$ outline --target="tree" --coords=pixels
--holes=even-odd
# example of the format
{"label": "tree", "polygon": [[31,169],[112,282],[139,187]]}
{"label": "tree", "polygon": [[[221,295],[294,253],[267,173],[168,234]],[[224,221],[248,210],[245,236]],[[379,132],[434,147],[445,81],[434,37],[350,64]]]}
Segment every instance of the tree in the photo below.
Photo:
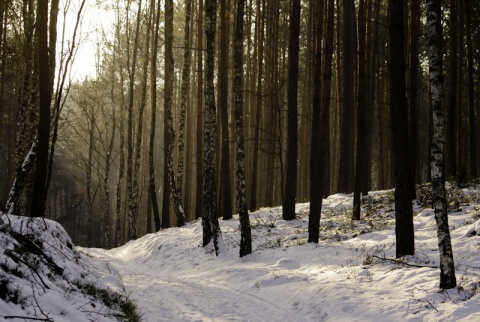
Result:
{"label": "tree", "polygon": [[466,46],[467,68],[468,107],[469,135],[469,148],[470,146],[469,160],[470,178],[477,178],[477,166],[476,121],[474,90],[474,63],[472,39],[471,14],[471,5],[469,0],[463,0],[464,14],[464,21],[466,36]]}
{"label": "tree", "polygon": [[165,90],[164,101],[165,117],[167,122],[168,134],[168,140],[164,147],[167,149],[167,156],[166,160],[167,168],[167,176],[173,203],[173,207],[176,215],[178,228],[185,225],[185,215],[181,205],[181,201],[177,185],[176,186],[173,165],[173,152],[175,137],[175,133],[173,123],[173,114],[172,110],[173,104],[174,67],[173,44],[173,21],[174,7],[173,0],[167,0],[165,4],[165,83],[164,92]]}
{"label": "tree", "polygon": [[149,158],[149,191],[152,207],[155,226],[155,231],[160,230],[160,217],[157,198],[155,178],[154,153],[156,125],[157,103],[157,58],[160,21],[160,1],[158,1],[156,11],[154,9],[155,5],[155,0],[151,0],[151,11],[153,9],[155,14],[155,25],[153,33],[153,44],[151,56],[152,58],[150,80],[151,84],[151,125],[150,130],[149,153],[148,160]]}
{"label": "tree", "polygon": [[404,10],[403,3],[394,0],[390,0],[388,5],[389,17],[389,33],[390,67],[389,71],[390,91],[391,122],[391,126],[393,137],[393,146],[395,162],[395,179],[396,183],[395,192],[395,212],[396,224],[395,228],[396,236],[396,256],[400,257],[414,254],[414,235],[412,205],[412,180],[410,163],[408,129],[408,120],[405,77],[405,69],[404,46]]}
{"label": "tree", "polygon": [[203,201],[203,214],[202,218],[203,234],[203,246],[206,247],[213,241],[213,247],[217,256],[221,250],[222,237],[217,214],[215,177],[215,152],[216,130],[216,114],[214,78],[215,40],[216,28],[217,0],[205,0],[205,24],[206,46],[205,73],[205,105],[204,128],[204,160]]}
{"label": "tree", "polygon": [[197,67],[198,78],[197,87],[197,115],[196,134],[197,138],[196,147],[196,186],[195,193],[196,197],[195,204],[195,218],[201,218],[203,215],[203,160],[203,150],[204,146],[203,139],[203,118],[204,120],[203,112],[204,108],[203,85],[203,49],[203,14],[204,16],[203,0],[199,0],[198,7],[197,32],[197,46],[198,50]]}
{"label": "tree", "polygon": [[[185,5],[186,6],[184,32],[184,48],[183,59],[181,92],[180,113],[179,127],[178,150],[177,180],[176,187],[180,203],[183,199],[183,195],[182,191],[184,172],[184,162],[185,140],[185,124],[187,105],[190,88],[190,68],[191,60],[190,37],[191,4],[192,0],[186,0]],[[185,213],[183,217],[186,217]]]}
{"label": "tree", "polygon": [[431,149],[431,169],[432,191],[432,198],[437,228],[437,232],[440,257],[440,289],[447,289],[454,288],[456,284],[455,269],[448,220],[446,193],[445,186],[444,163],[445,127],[444,108],[442,103],[443,95],[443,78],[441,68],[442,55],[439,44],[442,38],[439,37],[437,25],[441,18],[438,14],[440,3],[434,0],[426,0],[426,27],[427,49],[429,65],[430,91],[432,102],[433,126],[433,135]]}
{"label": "tree", "polygon": [[354,38],[356,33],[355,20],[355,7],[354,0],[347,0],[343,2],[343,50],[342,95],[342,110],[340,114],[341,120],[340,151],[339,170],[341,174],[338,179],[338,192],[348,193],[353,190],[354,175],[353,158],[354,145],[353,124],[355,109],[355,104],[354,100],[355,94],[354,88],[355,72],[355,42]]}
{"label": "tree", "polygon": [[458,122],[457,117],[458,85],[457,81],[458,77],[458,13],[457,4],[458,0],[450,0],[449,38],[450,39],[449,58],[449,64],[450,68],[448,76],[449,77],[448,98],[446,125],[446,144],[445,148],[447,152],[445,156],[445,173],[447,177],[456,177],[457,173],[456,154],[457,156],[456,122]]}
{"label": "tree", "polygon": [[[257,195],[258,177],[259,159],[260,127],[262,116],[262,90],[264,45],[265,31],[264,33],[265,25],[265,0],[262,0],[261,5],[259,4],[257,8],[257,23],[259,26],[257,32],[257,38],[256,47],[258,47],[258,57],[256,60],[258,64],[258,71],[256,87],[255,117],[254,130],[254,135],[252,169],[252,174],[250,196],[250,210],[255,211],[257,207]],[[258,22],[259,18],[261,22]]]}
{"label": "tree", "polygon": [[49,18],[48,11],[48,0],[39,0],[37,7],[37,20],[38,64],[39,104],[40,106],[38,128],[37,132],[38,138],[32,198],[30,216],[44,217],[45,213],[47,197],[47,175],[50,137],[50,108],[53,84],[50,80],[53,74],[50,70],[55,68],[49,55],[49,45],[48,41],[49,37],[53,37],[56,32],[56,26],[53,26],[49,36],[49,31],[48,22]]}
{"label": "tree", "polygon": [[322,40],[323,12],[323,1],[319,1],[320,11],[319,17],[316,22],[316,43],[314,71],[314,84],[311,137],[310,179],[310,205],[309,224],[308,229],[309,233],[308,242],[318,243],[319,236],[320,220],[322,204],[323,178],[326,172],[325,165],[326,158],[324,154],[328,147],[328,140],[326,137],[328,134],[328,129],[322,116],[328,115],[328,113],[324,113],[324,107],[321,103],[322,92],[321,92]]}
{"label": "tree", "polygon": [[353,216],[354,220],[360,220],[361,195],[364,183],[363,181],[367,179],[364,175],[365,164],[368,151],[364,148],[369,145],[367,143],[367,115],[368,111],[367,102],[367,92],[366,87],[367,83],[366,74],[366,50],[365,46],[366,38],[366,16],[365,1],[363,0],[359,0],[358,27],[358,84],[357,99],[358,103],[357,116],[357,138],[355,170],[354,187]]}
{"label": "tree", "polygon": [[298,78],[298,61],[299,45],[301,0],[291,0],[290,25],[289,41],[288,54],[288,91],[287,95],[288,107],[287,116],[288,120],[287,147],[287,163],[285,195],[282,205],[283,215],[283,220],[292,220],[296,218],[295,210],[296,196],[297,170],[298,139],[297,100]]}
{"label": "tree", "polygon": [[218,74],[218,107],[220,114],[220,128],[220,168],[218,208],[219,214],[226,220],[231,219],[233,214],[231,186],[230,163],[230,142],[228,120],[228,112],[229,106],[228,102],[229,80],[228,74],[229,68],[228,64],[229,48],[229,28],[227,8],[227,0],[220,0],[220,38],[219,51]]}
{"label": "tree", "polygon": [[[128,110],[127,123],[127,186],[128,196],[129,218],[129,239],[137,239],[137,229],[136,225],[138,214],[138,207],[139,203],[138,196],[138,185],[133,179],[139,177],[134,174],[134,139],[133,116],[134,94],[135,77],[139,43],[140,21],[142,6],[142,0],[140,0],[138,4],[135,32],[133,55],[129,72]],[[130,49],[127,41],[127,51]],[[141,133],[137,133],[137,135],[141,135]]]}
{"label": "tree", "polygon": [[242,86],[243,80],[243,30],[244,8],[245,5],[244,0],[237,0],[236,13],[236,19],[234,39],[234,105],[235,127],[236,157],[236,185],[241,234],[240,249],[240,258],[252,253],[252,243],[251,232],[246,195],[245,170],[245,163],[243,129],[243,90]]}

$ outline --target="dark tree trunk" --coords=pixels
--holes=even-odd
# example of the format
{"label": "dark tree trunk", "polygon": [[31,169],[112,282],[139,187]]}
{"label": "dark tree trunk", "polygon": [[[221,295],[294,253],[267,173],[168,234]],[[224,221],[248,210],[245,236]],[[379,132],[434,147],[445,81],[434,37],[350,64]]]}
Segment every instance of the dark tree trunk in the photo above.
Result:
{"label": "dark tree trunk", "polygon": [[355,50],[356,52],[354,37],[356,32],[355,23],[355,7],[354,0],[347,0],[343,2],[343,70],[342,77],[343,85],[342,110],[340,114],[341,122],[340,147],[340,151],[339,170],[340,174],[338,180],[338,192],[349,193],[353,191],[354,173],[353,150],[354,152],[354,136],[352,131],[355,111],[354,71],[355,61]]}
{"label": "dark tree trunk", "polygon": [[291,4],[290,23],[290,31],[288,53],[288,91],[287,96],[288,106],[287,116],[288,120],[287,131],[287,148],[286,152],[287,164],[285,194],[284,200],[282,204],[283,216],[283,220],[292,220],[296,218],[295,210],[296,196],[297,170],[298,139],[297,100],[298,78],[298,61],[299,45],[300,23],[301,0],[292,0]]}
{"label": "dark tree trunk", "polygon": [[466,41],[467,71],[468,105],[469,135],[469,162],[470,178],[477,178],[477,157],[476,134],[476,120],[474,92],[474,63],[472,39],[471,14],[471,1],[463,0],[464,6],[464,20]]}
{"label": "dark tree trunk", "polygon": [[438,15],[440,3],[434,0],[426,0],[427,10],[426,32],[427,40],[427,49],[429,65],[430,92],[432,100],[433,126],[433,136],[431,148],[431,163],[432,195],[433,205],[437,227],[437,232],[440,257],[440,289],[447,289],[454,288],[456,284],[455,269],[448,222],[447,203],[446,196],[444,170],[444,146],[445,128],[444,109],[442,104],[443,94],[443,80],[441,67],[442,55],[439,44],[442,41],[438,31],[437,24],[442,18]]}
{"label": "dark tree trunk", "polygon": [[[257,188],[259,180],[258,179],[259,158],[260,134],[260,130],[262,115],[262,89],[263,67],[264,36],[265,34],[264,30],[265,20],[265,0],[262,0],[262,6],[261,17],[256,18],[260,20],[260,31],[259,29],[260,36],[258,40],[258,60],[257,58],[258,66],[258,70],[257,83],[255,111],[254,136],[252,175],[250,206],[250,211],[255,211],[257,208]],[[260,5],[257,9],[257,16],[260,16]]]}
{"label": "dark tree trunk", "polygon": [[37,136],[38,136],[38,142],[35,167],[31,205],[30,216],[35,217],[44,217],[45,213],[47,196],[47,190],[46,186],[48,163],[50,132],[50,108],[52,92],[50,79],[51,75],[50,69],[55,67],[50,66],[48,36],[48,0],[39,0],[37,7],[37,26],[38,58],[38,72],[40,113]]}
{"label": "dark tree trunk", "polygon": [[366,148],[367,144],[367,115],[368,111],[367,102],[366,79],[365,75],[366,69],[365,53],[366,31],[366,18],[365,1],[363,0],[359,0],[358,27],[358,93],[357,98],[358,102],[357,119],[357,138],[356,155],[355,170],[354,189],[353,212],[353,219],[360,220],[361,200],[361,196],[363,185],[363,180],[365,180],[364,173],[367,150]]}
{"label": "dark tree trunk", "polygon": [[409,113],[409,138],[410,142],[411,172],[413,185],[412,186],[412,199],[416,199],[415,183],[419,180],[419,173],[420,167],[419,156],[417,151],[419,142],[418,133],[418,89],[419,85],[418,81],[419,59],[419,45],[420,23],[420,0],[411,0],[409,5],[410,7],[410,19],[409,44],[410,48],[409,53],[409,68],[410,66],[408,83],[409,87],[408,91],[409,95],[408,101]]}
{"label": "dark tree trunk", "polygon": [[329,149],[328,140],[326,136],[328,136],[328,128],[323,121],[326,114],[321,103],[322,91],[321,93],[322,86],[321,77],[322,55],[323,7],[324,9],[323,1],[319,1],[319,16],[316,20],[316,41],[314,72],[314,86],[312,116],[311,139],[310,176],[310,207],[308,231],[309,233],[308,242],[314,243],[318,243],[320,228],[320,221],[322,205],[322,192],[324,175],[326,174],[325,163],[326,160],[325,151]]}
{"label": "dark tree trunk", "polygon": [[408,126],[408,117],[406,93],[405,75],[404,36],[404,30],[403,5],[400,1],[390,0],[388,5],[389,15],[389,31],[390,65],[389,74],[390,86],[391,126],[393,137],[393,148],[395,160],[395,176],[396,186],[395,190],[396,242],[396,258],[414,254],[414,235],[412,205],[412,187],[409,149]]}
{"label": "dark tree trunk", "polygon": [[229,79],[228,74],[229,68],[228,64],[229,46],[229,29],[227,7],[227,0],[220,0],[220,40],[219,49],[220,55],[218,65],[218,108],[221,114],[220,121],[221,128],[220,149],[221,150],[220,161],[219,196],[218,213],[226,220],[231,219],[233,214],[231,185],[230,164],[230,150],[228,118],[228,111],[229,107],[228,100]]}
{"label": "dark tree trunk", "polygon": [[323,182],[322,197],[330,196],[331,186],[331,163],[330,148],[331,144],[330,133],[330,118],[331,94],[332,72],[332,62],[334,47],[334,27],[335,5],[334,0],[328,0],[326,6],[327,9],[326,14],[326,20],[324,34],[324,54],[322,60],[322,82],[321,99],[322,111],[326,112],[325,116],[326,120],[321,121],[326,123],[321,125],[326,127],[326,137],[322,141],[327,147],[322,154],[325,158],[325,172],[322,181]]}
{"label": "dark tree trunk", "polygon": [[446,124],[445,171],[446,177],[451,177],[456,178],[457,174],[457,166],[456,162],[457,148],[456,130],[458,125],[457,112],[458,108],[457,105],[458,87],[457,83],[458,75],[458,13],[457,4],[458,0],[450,0],[450,14],[449,37],[450,41],[449,58],[449,86]]}

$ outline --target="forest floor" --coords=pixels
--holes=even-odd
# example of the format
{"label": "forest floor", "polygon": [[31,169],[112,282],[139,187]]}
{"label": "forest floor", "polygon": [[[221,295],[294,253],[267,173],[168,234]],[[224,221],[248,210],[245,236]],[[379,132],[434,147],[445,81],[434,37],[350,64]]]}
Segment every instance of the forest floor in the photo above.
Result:
{"label": "forest floor", "polygon": [[81,249],[87,254],[107,262],[118,271],[126,290],[138,305],[145,321],[401,321],[467,321],[480,320],[480,236],[480,224],[476,221],[480,216],[480,194],[479,185],[465,188],[449,185],[450,211],[449,217],[459,287],[446,291],[439,290],[439,256],[433,210],[429,208],[430,187],[419,187],[418,199],[414,202],[416,255],[394,260],[395,248],[393,190],[373,192],[363,199],[362,221],[351,221],[352,195],[337,194],[324,199],[321,223],[321,240],[318,245],[307,243],[309,204],[297,204],[298,219],[287,222],[281,219],[281,208],[264,208],[250,214],[254,253],[244,258],[238,257],[240,235],[238,217],[220,223],[227,250],[218,257],[206,252],[200,245],[202,238],[202,223],[198,221],[181,228],[174,228],[151,234],[113,250],[93,249]]}
{"label": "forest floor", "polygon": [[[297,220],[282,221],[281,207],[264,208],[250,214],[254,253],[243,258],[238,257],[240,235],[238,217],[228,221],[220,220],[225,249],[218,257],[201,247],[202,237],[201,221],[147,235],[118,248],[109,250],[94,248],[71,247],[69,238],[59,225],[50,221],[33,220],[29,226],[30,233],[45,241],[42,247],[64,272],[61,277],[51,278],[52,265],[39,263],[39,273],[33,273],[26,279],[14,275],[27,275],[31,267],[23,265],[21,273],[11,260],[12,241],[0,234],[0,295],[7,289],[6,298],[0,297],[0,317],[35,316],[48,321],[100,321],[127,320],[124,308],[132,303],[111,308],[98,290],[86,296],[85,287],[78,284],[80,280],[99,289],[110,289],[113,294],[125,295],[135,303],[143,321],[477,321],[480,317],[480,184],[463,188],[450,184],[448,188],[450,204],[449,218],[457,276],[458,287],[444,292],[439,289],[439,256],[434,215],[430,205],[430,187],[418,187],[418,198],[414,203],[415,255],[395,260],[395,247],[393,190],[372,192],[364,198],[360,221],[351,220],[352,195],[336,194],[323,200],[320,241],[318,245],[307,243],[309,203],[297,204]],[[16,229],[25,229],[22,217],[14,217],[10,225]]]}

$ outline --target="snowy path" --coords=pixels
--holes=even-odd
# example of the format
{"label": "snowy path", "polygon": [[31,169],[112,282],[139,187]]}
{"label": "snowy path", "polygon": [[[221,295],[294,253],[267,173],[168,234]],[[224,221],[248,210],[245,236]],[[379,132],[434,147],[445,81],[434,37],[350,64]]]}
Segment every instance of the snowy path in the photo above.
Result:
{"label": "snowy path", "polygon": [[[284,319],[288,321],[294,320],[294,316],[290,317],[288,312],[274,304],[254,295],[233,290],[223,285],[209,282],[189,279],[181,279],[170,276],[156,276],[136,275],[132,272],[121,272],[126,289],[137,302],[146,317],[157,317],[157,321],[212,321],[216,320],[241,321],[279,321]],[[145,281],[150,281],[146,285]],[[276,313],[272,317],[272,312]]]}

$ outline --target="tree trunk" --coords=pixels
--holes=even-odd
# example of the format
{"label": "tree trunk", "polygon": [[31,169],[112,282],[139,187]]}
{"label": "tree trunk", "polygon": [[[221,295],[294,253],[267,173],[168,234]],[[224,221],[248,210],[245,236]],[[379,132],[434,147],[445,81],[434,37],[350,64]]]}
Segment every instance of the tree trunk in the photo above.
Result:
{"label": "tree trunk", "polygon": [[437,226],[437,232],[440,257],[440,289],[447,289],[454,288],[456,284],[455,269],[451,242],[448,221],[447,205],[445,185],[444,168],[444,144],[445,128],[444,109],[442,104],[443,88],[443,80],[441,68],[441,58],[442,54],[439,44],[441,40],[438,33],[437,22],[442,20],[437,11],[440,2],[433,0],[426,0],[427,10],[426,34],[427,38],[427,49],[429,64],[430,91],[432,99],[433,127],[433,136],[431,148],[431,159],[432,195],[433,204]]}
{"label": "tree trunk", "polygon": [[420,0],[411,0],[409,5],[410,9],[410,20],[409,44],[410,48],[409,53],[409,71],[408,88],[409,97],[408,101],[409,113],[409,133],[410,147],[412,183],[413,181],[412,199],[416,199],[415,183],[420,179],[419,173],[420,163],[420,157],[418,153],[419,140],[418,129],[418,89],[419,85],[418,81],[419,67],[419,51],[420,17]]}
{"label": "tree trunk", "polygon": [[48,164],[48,158],[50,135],[50,108],[52,92],[50,79],[51,73],[50,69],[55,67],[50,65],[48,37],[48,0],[39,0],[37,7],[37,23],[38,61],[40,109],[40,116],[38,126],[38,142],[34,177],[31,208],[30,213],[30,217],[44,217],[46,208],[47,192],[46,184]]}
{"label": "tree trunk", "polygon": [[353,0],[347,0],[343,2],[343,68],[342,79],[343,85],[342,110],[340,114],[341,122],[340,149],[339,171],[340,173],[338,180],[338,192],[349,193],[353,191],[354,173],[353,151],[354,147],[354,136],[352,130],[355,111],[355,104],[354,100],[355,96],[354,86],[355,48],[354,36],[356,32],[355,23],[355,5]]}
{"label": "tree trunk", "polygon": [[449,89],[448,96],[446,132],[445,159],[445,174],[447,178],[450,177],[456,178],[457,174],[456,153],[457,155],[457,143],[456,132],[458,119],[457,118],[457,105],[458,87],[457,83],[458,75],[458,17],[457,0],[450,0],[450,14],[449,37],[450,41],[449,56]]}
{"label": "tree trunk", "polygon": [[[263,58],[265,31],[264,33],[265,21],[265,0],[262,0],[262,5],[257,7],[257,22],[260,18],[260,26],[258,44],[257,43],[258,51],[258,56],[257,60],[258,66],[257,87],[256,94],[255,115],[254,128],[254,136],[252,170],[252,175],[250,205],[250,210],[254,212],[257,208],[257,187],[259,182],[258,178],[259,162],[260,130],[262,115],[262,89],[263,67]],[[260,14],[260,8],[262,8],[261,13],[261,17]]]}
{"label": "tree trunk", "polygon": [[359,0],[358,19],[358,91],[357,98],[358,102],[357,119],[357,138],[356,155],[355,170],[354,189],[353,212],[353,219],[360,220],[361,200],[361,196],[363,185],[363,180],[365,180],[364,174],[366,155],[368,153],[367,144],[367,115],[368,111],[367,102],[366,73],[366,55],[365,51],[366,33],[366,19],[365,0]]}
{"label": "tree trunk", "polygon": [[206,247],[213,241],[213,248],[217,256],[221,250],[222,238],[217,213],[215,178],[215,153],[216,131],[216,114],[214,76],[215,42],[216,26],[217,4],[217,0],[205,0],[205,13],[206,21],[205,26],[206,44],[205,89],[204,146],[204,170],[203,193],[203,215],[202,219],[203,231],[203,246]]}
{"label": "tree trunk", "polygon": [[325,116],[329,121],[325,120],[326,132],[326,136],[323,142],[328,148],[324,149],[325,163],[325,170],[323,184],[322,197],[330,196],[331,178],[331,158],[331,154],[330,150],[331,146],[330,131],[330,118],[331,94],[332,72],[332,64],[334,40],[334,26],[335,4],[333,0],[328,0],[326,3],[326,20],[324,34],[325,32],[324,41],[324,54],[322,60],[322,82],[321,99],[322,111],[328,111]]}
{"label": "tree trunk", "polygon": [[232,203],[231,181],[230,168],[230,145],[229,138],[228,115],[228,93],[229,87],[228,80],[228,76],[229,34],[229,27],[227,13],[227,0],[220,0],[220,42],[219,47],[220,55],[218,65],[218,108],[220,112],[221,136],[220,149],[221,153],[220,157],[220,161],[219,196],[218,213],[225,219],[231,219],[233,214]]}
{"label": "tree trunk", "polygon": [[308,242],[317,243],[319,239],[321,210],[322,209],[323,181],[326,171],[325,162],[328,156],[323,153],[329,149],[328,142],[328,127],[322,118],[329,113],[324,113],[324,107],[321,101],[322,95],[322,83],[321,79],[322,73],[322,45],[324,8],[323,1],[319,1],[319,13],[315,28],[316,40],[314,71],[314,89],[312,107],[311,147],[310,168],[310,208],[308,230],[309,233]]}
{"label": "tree trunk", "polygon": [[[151,97],[151,119],[150,130],[149,153],[148,157],[149,161],[149,191],[151,202],[155,227],[155,231],[159,231],[161,227],[160,224],[160,214],[158,204],[156,189],[155,177],[154,154],[157,110],[157,58],[160,21],[160,1],[158,1],[156,10],[155,11],[155,26],[153,34],[153,45],[151,55],[152,62],[150,75]],[[155,0],[151,0],[151,11],[155,6]]]}
{"label": "tree trunk", "polygon": [[474,179],[477,178],[477,157],[476,134],[476,123],[474,91],[474,63],[472,39],[471,14],[471,2],[467,0],[463,0],[464,6],[463,14],[464,13],[466,44],[467,68],[468,107],[469,133],[469,162],[470,178]]}
{"label": "tree trunk", "polygon": [[129,72],[129,93],[127,129],[127,185],[128,197],[129,219],[129,234],[128,238],[131,240],[137,238],[137,229],[136,225],[138,214],[138,206],[139,202],[138,198],[138,194],[135,188],[136,184],[134,181],[134,146],[133,137],[134,133],[133,122],[134,88],[135,82],[135,77],[137,58],[138,49],[142,0],[140,0],[137,13],[134,44],[132,61],[131,62],[131,69]]}
{"label": "tree trunk", "polygon": [[203,0],[199,0],[197,26],[197,46],[198,50],[197,71],[198,78],[197,87],[197,99],[196,134],[197,138],[196,149],[196,190],[195,194],[196,198],[195,203],[195,218],[201,218],[203,215],[203,170],[203,149],[204,145],[203,140],[204,99],[203,94],[204,89],[203,78],[203,14],[204,16]]}
{"label": "tree trunk", "polygon": [[167,0],[165,3],[165,95],[164,106],[167,123],[168,133],[167,157],[166,161],[167,165],[167,173],[173,204],[173,206],[177,221],[177,227],[185,226],[185,215],[181,203],[179,192],[175,180],[173,165],[173,152],[175,137],[175,133],[173,125],[173,115],[172,111],[173,105],[174,68],[173,45],[173,23],[174,7],[173,0]]}
{"label": "tree trunk", "polygon": [[393,137],[393,148],[395,160],[395,176],[396,186],[395,190],[396,244],[396,258],[414,254],[414,238],[411,185],[411,174],[408,133],[408,118],[405,77],[404,36],[403,3],[394,0],[390,0],[388,5],[389,15],[389,32],[390,66],[389,72],[390,88],[391,126]]}
{"label": "tree trunk", "polygon": [[252,243],[251,232],[246,195],[245,172],[244,137],[243,136],[243,89],[242,85],[243,81],[243,30],[244,8],[245,5],[244,0],[237,0],[236,22],[235,26],[234,43],[234,100],[235,130],[236,154],[236,181],[237,199],[240,223],[241,236],[240,245],[240,258],[252,253]]}
{"label": "tree trunk", "polygon": [[285,195],[282,205],[283,215],[283,220],[292,220],[296,218],[295,210],[296,196],[297,168],[298,141],[297,108],[298,70],[299,37],[300,33],[300,22],[301,0],[292,0],[291,4],[290,23],[290,30],[288,54],[288,87],[287,100],[288,108],[287,115],[288,121],[287,132],[287,165]]}
{"label": "tree trunk", "polygon": [[190,89],[190,68],[191,60],[190,37],[191,4],[191,0],[186,0],[185,4],[186,8],[185,16],[184,35],[184,46],[183,61],[182,76],[181,93],[180,112],[179,127],[178,150],[177,180],[176,187],[178,194],[178,198],[181,203],[183,199],[183,195],[182,191],[183,187],[184,167],[185,134],[185,128],[186,112]]}

